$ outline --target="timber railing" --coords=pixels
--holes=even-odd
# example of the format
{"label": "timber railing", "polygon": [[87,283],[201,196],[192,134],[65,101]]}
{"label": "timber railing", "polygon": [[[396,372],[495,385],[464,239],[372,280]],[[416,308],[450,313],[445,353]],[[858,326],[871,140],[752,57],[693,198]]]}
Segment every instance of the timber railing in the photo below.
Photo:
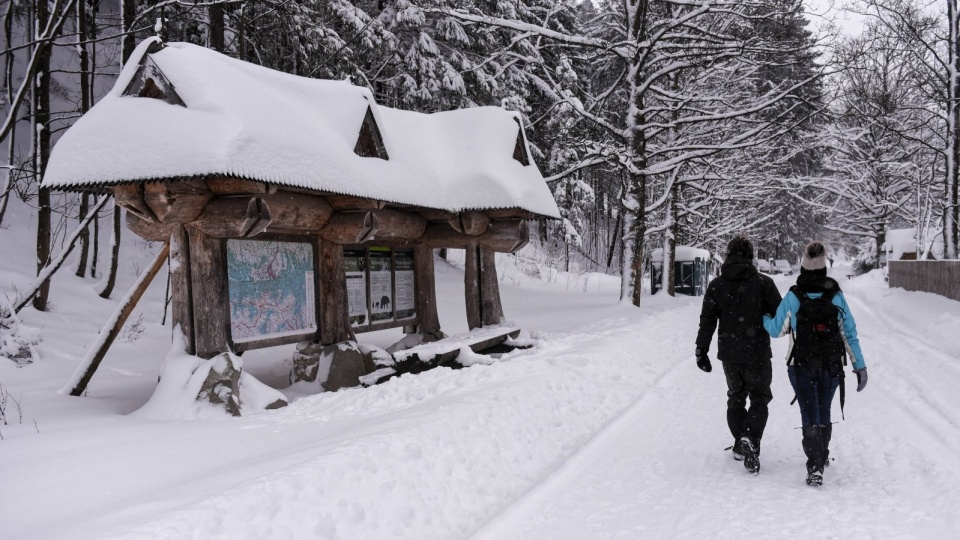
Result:
{"label": "timber railing", "polygon": [[907,290],[930,292],[960,301],[960,260],[934,261],[890,261],[889,266],[889,287],[902,287]]}

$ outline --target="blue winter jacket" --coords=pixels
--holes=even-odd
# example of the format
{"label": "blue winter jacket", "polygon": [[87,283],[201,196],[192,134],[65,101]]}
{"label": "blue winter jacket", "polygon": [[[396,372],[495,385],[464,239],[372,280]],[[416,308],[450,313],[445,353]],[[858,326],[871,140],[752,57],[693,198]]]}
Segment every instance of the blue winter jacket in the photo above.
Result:
{"label": "blue winter jacket", "polygon": [[[764,328],[774,338],[780,337],[786,334],[785,321],[789,318],[792,329],[796,331],[796,314],[800,306],[800,301],[793,291],[789,291],[784,297],[780,304],[774,317],[764,315],[763,320]],[[850,350],[854,357],[853,368],[857,369],[866,368],[865,363],[859,343],[855,320],[842,293],[837,291],[831,302],[841,310],[840,319],[846,340]],[[808,293],[808,297],[812,299],[820,298],[823,293]]]}

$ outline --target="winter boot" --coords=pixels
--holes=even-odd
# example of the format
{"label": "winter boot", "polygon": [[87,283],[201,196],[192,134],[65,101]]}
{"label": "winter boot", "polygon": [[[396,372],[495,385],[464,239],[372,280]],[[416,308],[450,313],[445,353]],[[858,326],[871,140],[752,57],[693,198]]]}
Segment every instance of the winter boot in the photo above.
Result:
{"label": "winter boot", "polygon": [[743,461],[744,457],[741,443],[739,439],[735,441],[735,442],[731,448],[733,453],[733,457],[735,461]]}
{"label": "winter boot", "polygon": [[743,461],[745,469],[749,472],[754,474],[758,474],[760,469],[760,464],[758,455],[755,447],[753,443],[747,436],[740,438],[741,449],[743,454]]}
{"label": "winter boot", "polygon": [[821,427],[821,431],[823,450],[823,464],[825,468],[830,465],[829,451],[829,447],[831,439],[832,433],[832,424],[828,424]]}
{"label": "winter boot", "polygon": [[818,487],[822,486],[823,480],[823,473],[822,469],[808,469],[808,473],[806,479],[806,485],[813,487]]}
{"label": "winter boot", "polygon": [[822,477],[824,462],[823,454],[824,447],[821,426],[804,426],[802,444],[804,452],[807,457],[806,468],[808,472],[807,484],[813,486],[818,486],[822,485]]}

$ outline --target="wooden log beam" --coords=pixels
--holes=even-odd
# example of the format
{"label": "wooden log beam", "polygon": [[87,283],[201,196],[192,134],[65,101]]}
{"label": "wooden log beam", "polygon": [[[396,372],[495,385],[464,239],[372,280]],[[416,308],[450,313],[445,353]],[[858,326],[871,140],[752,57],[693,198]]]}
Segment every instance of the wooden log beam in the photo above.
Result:
{"label": "wooden log beam", "polygon": [[483,211],[492,219],[518,219],[531,220],[536,219],[539,217],[543,217],[523,209],[517,208],[511,208],[509,209],[490,209]]}
{"label": "wooden log beam", "polygon": [[529,229],[525,220],[492,220],[486,232],[478,236],[470,236],[456,231],[447,223],[430,223],[421,239],[424,244],[439,248],[455,248],[464,249],[472,243],[480,243],[497,252],[505,252],[512,253],[523,247],[529,240]]}
{"label": "wooden log beam", "polygon": [[356,244],[375,241],[408,240],[413,240],[421,237],[428,226],[424,218],[417,214],[395,210],[383,209],[364,212],[347,212],[334,214],[320,234],[323,238],[339,244]]}
{"label": "wooden log beam", "polygon": [[423,208],[416,211],[429,222],[448,222],[457,218],[457,213],[443,210],[427,209]]}
{"label": "wooden log beam", "polygon": [[125,219],[127,228],[142,238],[149,241],[168,241],[173,230],[176,224],[172,223],[163,223],[145,220],[129,210],[129,207]]}
{"label": "wooden log beam", "polygon": [[207,204],[213,197],[204,180],[179,180],[173,181],[156,182],[144,184],[144,198],[146,203],[160,222],[167,223],[188,223],[193,221],[200,215]]}
{"label": "wooden log beam", "polygon": [[228,286],[223,241],[208,235],[195,225],[189,225],[187,229],[189,237],[191,285],[194,337],[197,357],[209,358],[230,350],[230,319]]}
{"label": "wooden log beam", "polygon": [[275,193],[277,189],[275,185],[232,177],[216,177],[206,179],[207,188],[215,195],[220,196],[270,194]]}
{"label": "wooden log beam", "polygon": [[330,193],[319,193],[314,191],[296,188],[285,187],[284,190],[297,193],[302,193],[314,195],[321,195],[328,204],[337,212],[368,210],[375,210],[384,208],[386,202],[375,199]]}
{"label": "wooden log beam", "polygon": [[111,346],[119,334],[130,315],[144,293],[154,278],[166,262],[170,248],[169,243],[164,243],[160,251],[149,268],[138,280],[126,295],[101,331],[94,345],[88,352],[61,393],[77,396],[82,395],[94,374]]}
{"label": "wooden log beam", "polygon": [[271,195],[265,195],[260,197],[268,207],[271,220],[267,228],[267,232],[316,233],[323,228],[334,213],[333,209],[324,198],[318,196],[295,193],[287,191],[279,191]]}
{"label": "wooden log beam", "polygon": [[144,195],[144,185],[140,183],[119,185],[112,188],[116,204],[127,209],[129,214],[134,214],[142,220],[149,222],[154,222],[158,219],[146,202]]}
{"label": "wooden log beam", "polygon": [[229,198],[217,198],[208,203],[202,214],[197,219],[197,226],[207,235],[217,238],[240,238],[254,236],[264,231],[271,223],[271,212],[269,207],[260,197],[231,197]]}
{"label": "wooden log beam", "polygon": [[498,277],[495,261],[495,251],[485,246],[481,245],[479,249],[480,277],[480,298],[481,322],[484,326],[501,324],[504,317],[499,290]]}
{"label": "wooden log beam", "polygon": [[470,236],[477,236],[481,235],[487,231],[490,224],[490,218],[482,212],[476,211],[464,211],[457,215],[456,218],[449,221],[450,225],[458,232]]}

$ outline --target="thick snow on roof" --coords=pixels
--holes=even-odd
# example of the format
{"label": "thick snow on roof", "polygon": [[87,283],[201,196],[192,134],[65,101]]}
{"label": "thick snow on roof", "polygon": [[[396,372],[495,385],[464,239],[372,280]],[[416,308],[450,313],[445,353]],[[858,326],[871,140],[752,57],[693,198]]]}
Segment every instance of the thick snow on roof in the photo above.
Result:
{"label": "thick snow on roof", "polygon": [[[519,208],[545,216],[560,217],[556,204],[535,163],[525,166],[512,158],[519,127],[516,114],[493,106],[431,114],[401,111],[378,106],[368,90],[345,81],[327,81],[294,76],[240,61],[195,45],[174,42],[149,56],[173,86],[187,107],[169,104],[162,100],[122,95],[155,38],[142,42],[121,73],[113,90],[64,134],[54,148],[44,180],[45,188],[75,188],[142,180],[222,174],[270,183],[453,211],[490,208]],[[382,134],[389,160],[355,155],[354,149],[363,119],[369,107]]]}
{"label": "thick snow on roof", "polygon": [[[705,260],[710,260],[710,252],[704,249],[687,246],[676,246],[675,251],[676,251],[675,260],[678,261],[693,261],[698,258]],[[660,262],[662,259],[663,248],[657,248],[650,253],[651,261]]]}
{"label": "thick snow on roof", "polygon": [[[884,251],[889,253],[889,260],[899,260],[906,253],[914,253],[918,250],[916,228],[907,228],[905,229],[891,229],[886,232],[886,240],[881,247]],[[943,242],[938,235],[939,231],[933,228],[929,228],[927,234],[926,241],[930,246],[930,251],[933,256],[937,258],[943,258]],[[921,252],[926,250],[926,246],[920,246]]]}

